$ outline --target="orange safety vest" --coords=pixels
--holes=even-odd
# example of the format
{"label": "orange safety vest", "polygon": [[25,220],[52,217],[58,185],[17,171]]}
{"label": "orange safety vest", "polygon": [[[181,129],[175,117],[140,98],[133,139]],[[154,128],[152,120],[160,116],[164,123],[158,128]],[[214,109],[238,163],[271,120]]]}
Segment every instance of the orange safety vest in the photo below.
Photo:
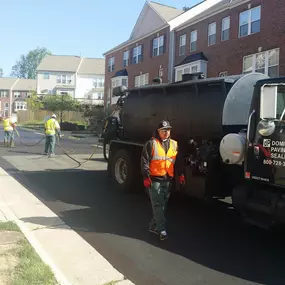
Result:
{"label": "orange safety vest", "polygon": [[168,152],[166,153],[161,143],[158,139],[154,138],[153,139],[152,158],[150,164],[150,176],[163,176],[167,174],[171,177],[175,176],[174,175],[174,166],[177,154],[177,142],[171,139],[170,140],[170,146]]}

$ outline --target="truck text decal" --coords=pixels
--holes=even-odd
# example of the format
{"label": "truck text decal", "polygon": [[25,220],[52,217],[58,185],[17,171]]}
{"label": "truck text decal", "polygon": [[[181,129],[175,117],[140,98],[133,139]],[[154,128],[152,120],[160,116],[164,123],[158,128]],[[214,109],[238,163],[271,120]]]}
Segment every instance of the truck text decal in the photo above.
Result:
{"label": "truck text decal", "polygon": [[268,139],[264,139],[263,142],[263,147],[267,149],[267,154],[268,152],[269,156],[268,158],[263,160],[263,164],[270,165],[278,166],[281,167],[285,167],[285,141],[279,141]]}

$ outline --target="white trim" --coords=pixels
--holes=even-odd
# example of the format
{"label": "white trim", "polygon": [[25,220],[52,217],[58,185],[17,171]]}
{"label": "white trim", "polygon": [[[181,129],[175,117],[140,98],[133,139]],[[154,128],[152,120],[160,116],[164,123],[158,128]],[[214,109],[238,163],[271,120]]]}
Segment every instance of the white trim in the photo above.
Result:
{"label": "white trim", "polygon": [[[206,15],[192,22],[190,22],[182,24],[174,29],[176,31],[180,31],[192,25],[194,25],[216,15],[228,10],[233,9],[241,5],[252,1],[250,0],[240,0],[240,2],[239,3],[229,2],[231,3],[226,3],[225,5],[218,8],[214,10],[209,11],[209,13],[205,14]],[[220,2],[219,0],[218,2]],[[208,9],[210,9],[209,7]],[[202,11],[201,13],[203,13]],[[195,16],[197,16],[196,14]]]}
{"label": "white trim", "polygon": [[197,70],[194,72],[201,72],[202,70],[202,63],[206,63],[207,65],[207,61],[203,60],[200,60],[192,62],[177,66],[173,69],[175,69],[175,77],[174,81],[177,82],[177,73],[180,71],[182,71],[182,75],[184,74],[184,70],[187,68],[189,68],[189,73],[191,73],[191,69],[194,67],[197,67]]}
{"label": "white trim", "polygon": [[123,43],[104,53],[103,52],[103,56],[107,56],[117,51],[122,49],[123,48],[128,47],[129,49],[129,46],[135,43],[139,43],[142,40],[146,38],[151,36],[152,35],[156,34],[161,31],[170,26],[167,24],[165,24],[157,29],[141,37],[133,40],[129,40]]}

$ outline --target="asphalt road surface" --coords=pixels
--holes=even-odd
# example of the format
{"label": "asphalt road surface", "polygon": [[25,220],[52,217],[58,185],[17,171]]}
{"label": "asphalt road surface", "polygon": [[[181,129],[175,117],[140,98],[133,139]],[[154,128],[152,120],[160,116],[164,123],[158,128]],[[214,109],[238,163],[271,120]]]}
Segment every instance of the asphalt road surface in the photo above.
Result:
{"label": "asphalt road surface", "polygon": [[[72,169],[66,168],[62,171],[49,169],[49,171],[39,169],[30,171],[25,158],[30,157],[40,158],[44,148],[43,142],[34,147],[27,147],[20,145],[18,140],[16,149],[5,149],[2,143],[0,149],[0,165],[40,199],[52,210],[94,247],[116,268],[137,285],[199,285],[274,284],[279,285],[285,284],[285,235],[281,232],[272,233],[241,224],[235,211],[221,205],[205,206],[198,202],[178,195],[173,195],[167,212],[169,239],[162,242],[154,235],[148,232],[148,223],[151,217],[151,208],[145,193],[131,194],[121,193],[107,176],[106,171],[106,165],[101,154],[88,163],[90,169]],[[94,141],[94,139],[71,140],[63,139],[61,144],[67,149],[72,149],[77,153],[92,153],[91,145]],[[29,144],[36,143],[42,136],[32,132],[20,130],[22,140]],[[0,143],[3,142],[3,129],[0,128]],[[59,147],[56,152],[60,154]],[[12,159],[16,157],[17,163]]]}

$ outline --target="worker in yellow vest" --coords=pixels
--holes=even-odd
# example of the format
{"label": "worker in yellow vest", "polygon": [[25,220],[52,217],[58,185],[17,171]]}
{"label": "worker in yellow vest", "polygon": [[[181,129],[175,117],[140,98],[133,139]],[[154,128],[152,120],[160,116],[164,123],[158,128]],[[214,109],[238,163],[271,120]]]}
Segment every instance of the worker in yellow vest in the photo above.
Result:
{"label": "worker in yellow vest", "polygon": [[[170,138],[171,128],[169,121],[163,121],[159,123],[158,127],[153,136],[145,145],[142,152],[141,161],[141,169],[144,180],[144,186],[149,193],[153,212],[153,218],[150,223],[149,227],[149,231],[159,235],[160,239],[163,240],[167,238],[165,212],[170,194],[171,183],[174,178],[176,172],[178,172],[179,180],[180,184],[184,186],[185,184],[185,179],[183,173],[183,158],[178,155],[178,143],[174,140]],[[178,167],[175,167],[176,163]]]}
{"label": "worker in yellow vest", "polygon": [[3,121],[4,133],[4,147],[14,147],[14,135],[15,123],[13,122],[12,121],[10,117],[6,117]]}
{"label": "worker in yellow vest", "polygon": [[53,114],[50,119],[48,119],[45,123],[45,131],[46,139],[44,155],[49,155],[50,157],[54,157],[55,155],[55,148],[56,138],[56,134],[57,132],[60,137],[61,135],[60,130],[60,126],[56,119],[56,116],[57,115]]}

